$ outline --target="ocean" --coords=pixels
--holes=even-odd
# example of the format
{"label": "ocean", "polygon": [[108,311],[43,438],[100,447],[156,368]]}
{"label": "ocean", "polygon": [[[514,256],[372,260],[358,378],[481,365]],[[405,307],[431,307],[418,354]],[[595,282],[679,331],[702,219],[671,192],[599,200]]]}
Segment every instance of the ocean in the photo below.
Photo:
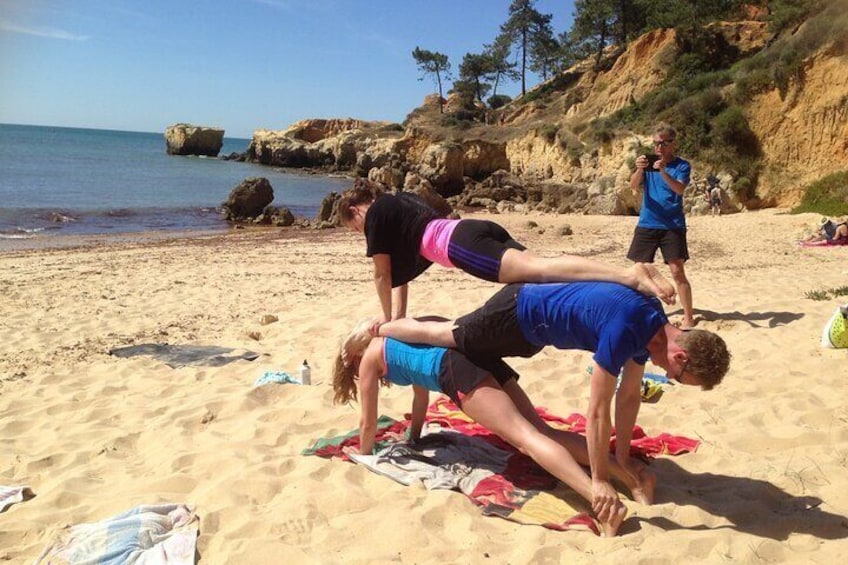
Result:
{"label": "ocean", "polygon": [[[314,217],[323,198],[330,192],[343,190],[351,185],[351,179],[321,175],[296,174],[267,166],[211,158],[167,155],[164,133],[154,133],[0,124],[0,240],[52,238],[65,235],[130,234],[139,232],[224,230],[228,228],[219,211],[219,206],[242,180],[249,177],[266,177],[274,189],[274,205],[289,208],[295,216]],[[251,140],[225,137],[220,155],[246,151]]]}

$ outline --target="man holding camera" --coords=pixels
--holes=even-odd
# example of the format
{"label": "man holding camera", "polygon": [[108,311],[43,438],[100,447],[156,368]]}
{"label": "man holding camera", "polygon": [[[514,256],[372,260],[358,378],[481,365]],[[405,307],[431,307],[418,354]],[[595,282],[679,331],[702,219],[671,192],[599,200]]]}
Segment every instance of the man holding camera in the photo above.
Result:
{"label": "man holding camera", "polygon": [[656,154],[640,155],[636,160],[636,170],[630,178],[630,187],[636,193],[640,186],[644,187],[639,219],[627,257],[635,262],[653,263],[657,249],[661,250],[664,260],[669,266],[683,310],[682,328],[690,328],[694,326],[692,291],[684,269],[684,263],[689,257],[686,237],[687,233],[683,204],[683,193],[690,181],[691,167],[688,161],[676,156],[676,129],[662,122],[654,129],[653,144]]}

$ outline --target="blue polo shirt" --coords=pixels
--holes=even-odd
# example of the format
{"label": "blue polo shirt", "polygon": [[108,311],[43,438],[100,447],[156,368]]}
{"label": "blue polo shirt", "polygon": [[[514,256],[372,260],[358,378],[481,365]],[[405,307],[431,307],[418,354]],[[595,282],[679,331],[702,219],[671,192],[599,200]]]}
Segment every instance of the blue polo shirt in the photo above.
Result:
{"label": "blue polo shirt", "polygon": [[613,283],[578,283],[525,284],[520,288],[517,304],[517,314],[519,325],[526,339],[536,346],[553,346],[559,349],[576,349],[594,352],[593,359],[610,374],[617,375],[629,358],[644,366],[649,357],[647,345],[660,328],[668,321],[660,302],[656,298],[648,297],[628,287]]}
{"label": "blue polo shirt", "polygon": [[[658,171],[644,173],[644,187],[642,207],[639,216],[638,227],[657,229],[685,229],[686,227],[682,196],[673,191]],[[677,156],[673,161],[666,165],[666,174],[688,186],[690,181],[691,169],[689,162]]]}

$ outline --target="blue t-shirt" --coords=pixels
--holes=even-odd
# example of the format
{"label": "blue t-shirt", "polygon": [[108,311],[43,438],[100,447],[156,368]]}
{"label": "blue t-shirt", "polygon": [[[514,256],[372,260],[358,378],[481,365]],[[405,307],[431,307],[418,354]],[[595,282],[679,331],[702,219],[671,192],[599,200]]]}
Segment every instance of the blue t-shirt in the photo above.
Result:
{"label": "blue t-shirt", "polygon": [[383,352],[387,370],[385,377],[388,381],[401,386],[418,385],[434,392],[442,392],[438,379],[441,369],[442,359],[446,352],[446,348],[417,344],[409,344],[389,338],[385,338]]}
{"label": "blue t-shirt", "polygon": [[648,359],[647,343],[668,320],[659,301],[617,283],[579,283],[524,284],[518,293],[517,315],[520,327],[527,341],[539,346],[551,345],[560,349],[577,349],[595,352],[593,358],[609,374],[616,375],[630,358],[643,366]]}
{"label": "blue t-shirt", "polygon": [[[657,229],[685,229],[686,227],[682,196],[672,190],[659,171],[647,172],[647,168],[644,177],[644,185],[643,200],[637,227]],[[688,186],[690,181],[691,167],[688,161],[678,157],[666,165],[666,174]]]}

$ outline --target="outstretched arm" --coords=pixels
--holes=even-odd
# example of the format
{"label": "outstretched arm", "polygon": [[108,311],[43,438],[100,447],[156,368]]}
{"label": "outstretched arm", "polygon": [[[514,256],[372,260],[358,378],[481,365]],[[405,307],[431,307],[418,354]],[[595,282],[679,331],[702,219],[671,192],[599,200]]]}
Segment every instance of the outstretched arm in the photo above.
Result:
{"label": "outstretched arm", "polygon": [[371,454],[374,448],[377,426],[377,420],[379,380],[385,372],[382,360],[382,340],[376,339],[371,342],[363,355],[358,371],[359,381],[359,390],[361,410],[360,425],[360,454]]}
{"label": "outstretched arm", "polygon": [[374,266],[374,280],[382,311],[382,318],[384,322],[392,319],[392,287],[391,264],[391,257],[387,254],[375,254],[372,258]]}
{"label": "outstretched arm", "polygon": [[420,438],[429,402],[429,391],[425,388],[421,387],[417,385],[413,385],[414,399],[413,397],[412,411],[409,435],[410,441],[416,441]]}
{"label": "outstretched arm", "polygon": [[637,363],[631,359],[625,364],[620,385],[616,394],[615,424],[616,436],[616,459],[626,470],[630,461],[630,446],[633,430],[641,404],[641,386],[644,373],[644,366]]}
{"label": "outstretched arm", "polygon": [[617,494],[610,483],[609,468],[609,452],[611,429],[611,420],[610,409],[616,381],[615,377],[602,368],[598,363],[594,361],[590,385],[590,398],[587,416],[587,440],[592,482],[592,502],[593,508],[601,520],[615,509],[618,502]]}

